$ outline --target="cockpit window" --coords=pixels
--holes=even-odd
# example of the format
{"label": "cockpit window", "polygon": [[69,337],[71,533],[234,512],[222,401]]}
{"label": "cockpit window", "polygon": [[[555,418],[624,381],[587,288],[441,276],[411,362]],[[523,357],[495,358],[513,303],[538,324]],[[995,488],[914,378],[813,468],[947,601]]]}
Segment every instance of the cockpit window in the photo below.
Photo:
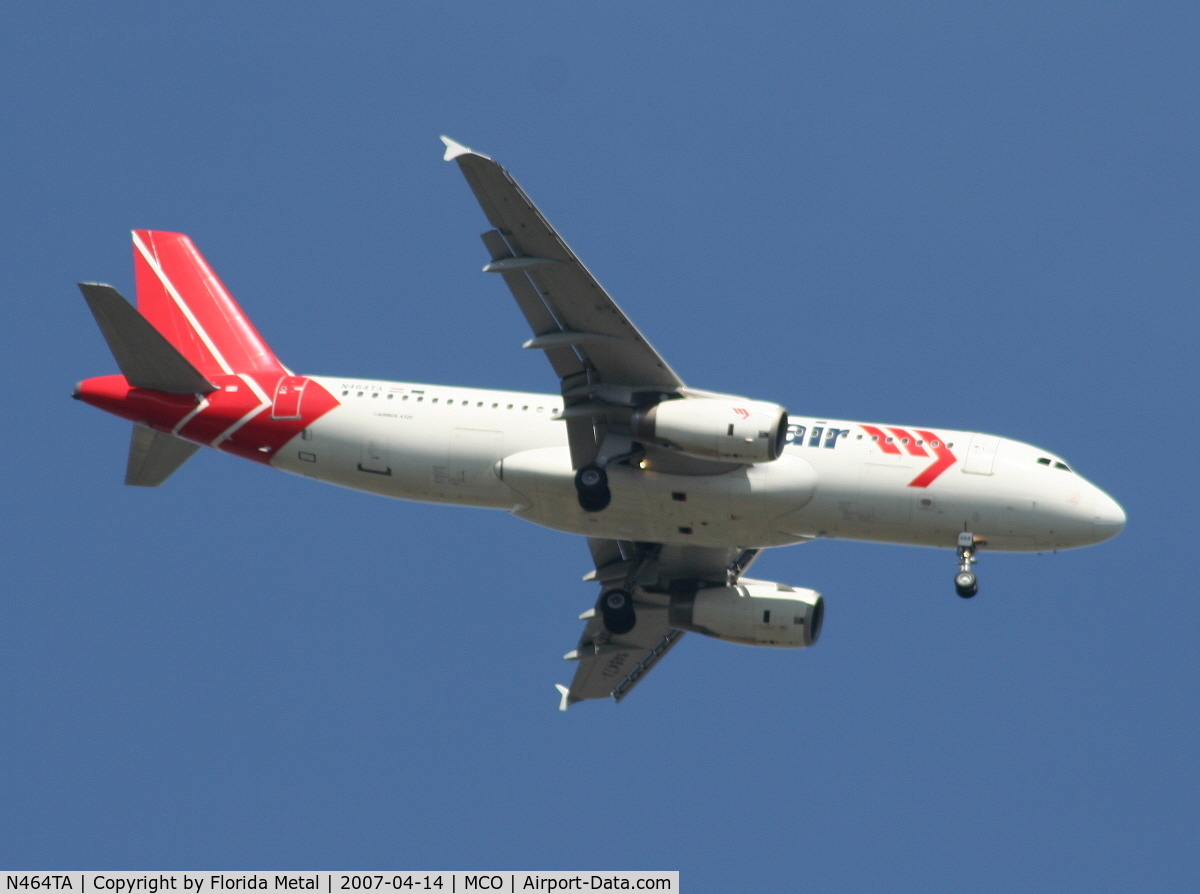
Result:
{"label": "cockpit window", "polygon": [[1039,457],[1036,461],[1037,463],[1045,466],[1067,471],[1072,473],[1072,470],[1064,463],[1060,461],[1055,461],[1047,457]]}

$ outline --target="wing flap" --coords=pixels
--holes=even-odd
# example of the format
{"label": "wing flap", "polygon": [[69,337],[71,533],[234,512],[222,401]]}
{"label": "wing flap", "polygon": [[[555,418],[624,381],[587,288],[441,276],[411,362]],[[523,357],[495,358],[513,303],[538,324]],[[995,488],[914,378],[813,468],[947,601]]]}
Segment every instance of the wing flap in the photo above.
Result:
{"label": "wing flap", "polygon": [[637,623],[627,634],[615,635],[606,631],[599,611],[589,610],[579,617],[587,622],[576,648],[563,657],[580,662],[570,686],[560,688],[562,710],[579,701],[611,697],[620,702],[685,634],[670,624],[669,594],[677,584],[723,583],[747,569],[758,551],[645,544],[600,538],[587,538],[596,570],[584,578],[601,582],[601,590],[622,586],[634,594]]}
{"label": "wing flap", "polygon": [[564,700],[567,705],[580,701],[613,697],[619,702],[684,633],[669,626],[667,605],[655,606],[638,604],[638,624],[628,633],[617,637],[607,634],[599,615],[589,619],[576,649],[564,656],[570,660],[577,660],[579,665]]}

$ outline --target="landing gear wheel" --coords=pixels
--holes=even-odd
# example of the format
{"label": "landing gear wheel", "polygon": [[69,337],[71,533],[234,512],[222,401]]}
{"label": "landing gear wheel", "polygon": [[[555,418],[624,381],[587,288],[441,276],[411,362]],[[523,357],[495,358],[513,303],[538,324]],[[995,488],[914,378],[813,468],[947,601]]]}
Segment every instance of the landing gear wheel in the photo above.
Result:
{"label": "landing gear wheel", "polygon": [[633,629],[636,624],[636,615],[632,595],[627,590],[619,589],[613,589],[603,592],[599,600],[598,607],[601,614],[604,627],[610,634],[619,635],[627,633]]}
{"label": "landing gear wheel", "polygon": [[963,598],[970,598],[976,595],[978,591],[978,582],[975,574],[970,571],[960,571],[955,577],[955,588],[958,595]]}
{"label": "landing gear wheel", "polygon": [[606,508],[611,500],[611,493],[608,487],[607,474],[603,468],[596,464],[589,464],[582,467],[576,472],[574,481],[577,492],[578,502],[582,509],[587,512],[599,512]]}
{"label": "landing gear wheel", "polygon": [[963,532],[958,535],[957,550],[959,561],[959,570],[955,577],[955,588],[958,595],[965,599],[974,597],[978,592],[978,582],[975,574],[970,567],[977,562],[975,553],[978,546],[986,545],[985,541],[970,532]]}

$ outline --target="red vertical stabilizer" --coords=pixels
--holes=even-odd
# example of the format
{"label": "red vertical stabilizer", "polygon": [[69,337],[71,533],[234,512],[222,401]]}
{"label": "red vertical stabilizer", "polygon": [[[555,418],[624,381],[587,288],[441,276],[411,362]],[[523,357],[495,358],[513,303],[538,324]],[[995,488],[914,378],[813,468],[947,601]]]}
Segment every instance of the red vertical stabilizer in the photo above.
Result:
{"label": "red vertical stabilizer", "polygon": [[290,373],[279,361],[186,235],[137,229],[133,234],[138,309],[136,313],[112,287],[88,282],[80,285],[124,374],[87,379],[77,386],[75,397],[138,424],[148,431],[134,430],[128,483],[157,485],[191,453],[167,450],[179,462],[172,468],[154,460],[156,450],[173,442],[153,437],[151,431],[208,446],[268,464],[278,450],[339,403],[320,383]]}
{"label": "red vertical stabilizer", "polygon": [[133,236],[138,311],[207,377],[237,373],[262,374],[272,379],[287,372],[188,237],[178,233],[135,229]]}

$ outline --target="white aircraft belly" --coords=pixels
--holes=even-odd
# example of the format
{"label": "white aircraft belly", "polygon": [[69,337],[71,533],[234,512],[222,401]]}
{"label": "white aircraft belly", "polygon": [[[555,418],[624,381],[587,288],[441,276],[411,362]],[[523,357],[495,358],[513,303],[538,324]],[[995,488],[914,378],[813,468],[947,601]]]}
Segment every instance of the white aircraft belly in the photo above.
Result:
{"label": "white aircraft belly", "polygon": [[623,465],[608,466],[608,483],[613,498],[608,508],[598,513],[583,512],[576,500],[570,456],[566,446],[527,451],[506,457],[502,465],[503,481],[523,498],[514,514],[549,528],[596,537],[710,547],[767,547],[799,542],[810,538],[785,531],[774,520],[808,503],[816,490],[817,476],[812,466],[800,457],[784,457],[774,463],[747,466],[720,475],[681,475],[665,474]]}
{"label": "white aircraft belly", "polygon": [[[368,398],[347,401],[321,418],[277,453],[272,462],[277,468],[347,487],[396,498],[511,510],[520,498],[495,475],[494,467],[510,452],[566,442],[564,426],[545,414],[534,419],[512,417],[515,411],[465,408],[461,411],[430,405],[405,405]],[[471,395],[488,395],[503,407],[515,401],[513,393],[472,391]],[[536,398],[539,406],[553,406],[557,399],[544,395],[518,395],[527,403]],[[369,382],[363,388],[399,387],[399,383]],[[439,389],[432,386],[414,386],[441,393],[458,393],[460,389]],[[326,379],[321,384],[344,391],[338,380]]]}
{"label": "white aircraft belly", "polygon": [[[965,529],[981,534],[994,550],[1035,551],[1064,548],[1093,541],[1089,515],[1094,488],[1073,474],[1030,469],[1030,446],[998,438],[988,465],[957,463],[926,486],[911,486],[931,459],[883,453],[869,438],[844,437],[831,450],[826,441],[798,438],[777,462],[754,464],[721,475],[670,475],[617,463],[607,468],[613,501],[602,513],[583,512],[576,499],[565,427],[549,413],[561,401],[553,396],[323,379],[325,387],[351,396],[278,452],[272,464],[287,471],[388,497],[502,509],[547,528],[602,538],[712,547],[770,547],[827,537],[946,547]],[[387,389],[457,395],[455,406],[386,398]],[[964,455],[974,433],[942,431],[942,435]],[[861,429],[857,423],[832,421],[825,428]],[[540,416],[520,407],[547,408]]]}

